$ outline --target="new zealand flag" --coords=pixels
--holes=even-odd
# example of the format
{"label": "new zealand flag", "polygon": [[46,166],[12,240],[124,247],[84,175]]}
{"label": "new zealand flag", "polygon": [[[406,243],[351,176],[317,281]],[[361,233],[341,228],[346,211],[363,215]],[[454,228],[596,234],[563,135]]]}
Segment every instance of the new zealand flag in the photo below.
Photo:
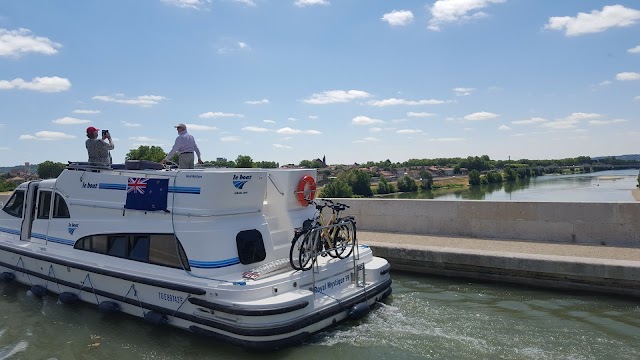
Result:
{"label": "new zealand flag", "polygon": [[126,202],[124,208],[129,209],[150,211],[167,210],[168,179],[131,178],[128,178]]}

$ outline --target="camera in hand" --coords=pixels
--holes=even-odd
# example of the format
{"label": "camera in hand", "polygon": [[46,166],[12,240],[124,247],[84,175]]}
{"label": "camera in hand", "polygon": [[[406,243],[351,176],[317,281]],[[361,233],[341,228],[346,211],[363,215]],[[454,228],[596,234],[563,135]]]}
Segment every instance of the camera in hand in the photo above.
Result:
{"label": "camera in hand", "polygon": [[109,135],[109,131],[107,130],[102,130],[102,135],[103,137]]}

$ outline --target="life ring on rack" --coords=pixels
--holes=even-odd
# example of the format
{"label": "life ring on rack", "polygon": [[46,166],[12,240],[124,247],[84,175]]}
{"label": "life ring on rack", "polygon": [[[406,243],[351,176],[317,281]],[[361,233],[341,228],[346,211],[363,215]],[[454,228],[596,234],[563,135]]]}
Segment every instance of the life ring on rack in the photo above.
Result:
{"label": "life ring on rack", "polygon": [[[314,178],[309,175],[305,175],[301,180],[298,185],[296,193],[296,196],[299,202],[304,206],[308,206],[310,201],[315,200],[316,190],[316,183]],[[309,186],[307,191],[309,195],[307,199],[305,196],[305,192],[307,185]]]}

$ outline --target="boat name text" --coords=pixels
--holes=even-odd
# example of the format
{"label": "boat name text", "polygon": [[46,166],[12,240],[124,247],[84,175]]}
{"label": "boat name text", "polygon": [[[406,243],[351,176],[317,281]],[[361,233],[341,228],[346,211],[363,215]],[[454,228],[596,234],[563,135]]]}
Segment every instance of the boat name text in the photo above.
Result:
{"label": "boat name text", "polygon": [[319,286],[314,287],[313,291],[317,293],[321,293],[327,290],[327,289],[331,290],[335,287],[339,287],[350,281],[350,274],[348,274],[344,276],[331,281],[326,282],[326,283]]}

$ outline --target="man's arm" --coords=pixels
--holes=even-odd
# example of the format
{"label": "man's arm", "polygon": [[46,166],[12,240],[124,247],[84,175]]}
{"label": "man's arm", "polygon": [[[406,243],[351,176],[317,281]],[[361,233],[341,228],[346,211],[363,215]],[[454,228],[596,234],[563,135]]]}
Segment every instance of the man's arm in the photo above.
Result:
{"label": "man's arm", "polygon": [[194,146],[195,152],[197,156],[198,160],[198,164],[203,164],[203,162],[201,158],[201,153],[194,139]]}
{"label": "man's arm", "polygon": [[179,135],[176,139],[174,144],[172,148],[165,158],[161,161],[164,164],[171,159],[172,156],[177,152],[181,145],[181,138]]}

